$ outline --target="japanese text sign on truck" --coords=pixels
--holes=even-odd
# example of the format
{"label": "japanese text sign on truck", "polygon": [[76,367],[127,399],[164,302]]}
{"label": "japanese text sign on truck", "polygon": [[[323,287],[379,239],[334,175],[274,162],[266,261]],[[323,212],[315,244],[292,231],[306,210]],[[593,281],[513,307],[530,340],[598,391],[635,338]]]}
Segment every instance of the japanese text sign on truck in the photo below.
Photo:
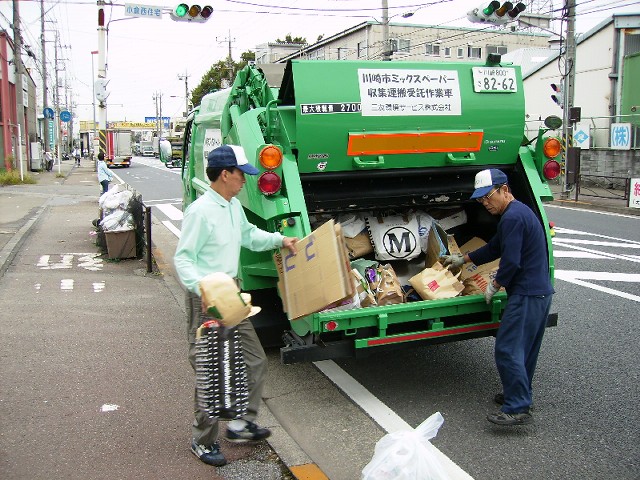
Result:
{"label": "japanese text sign on truck", "polygon": [[[540,124],[535,139],[525,139],[525,103],[520,67],[502,64],[495,54],[487,63],[338,61],[291,61],[286,64],[250,65],[238,72],[232,87],[206,95],[188,117],[184,138],[183,194],[185,207],[210,187],[205,173],[206,155],[214,144],[239,145],[260,173],[249,178],[238,196],[250,221],[260,228],[307,240],[328,220],[359,216],[366,218],[432,218],[408,234],[401,226],[394,227],[393,251],[415,247],[431,227],[444,252],[452,245],[462,245],[476,237],[487,242],[495,233],[498,220],[471,198],[476,173],[487,168],[498,168],[506,173],[514,196],[534,210],[547,234],[547,252],[553,277],[554,264],[548,222],[542,203],[553,199],[548,180],[559,174],[560,142],[552,133],[562,125],[556,116]],[[239,274],[241,285],[264,310],[252,319],[261,338],[285,338],[281,354],[284,363],[363,355],[382,349],[495,335],[507,296],[499,292],[488,306],[480,293],[425,301],[405,290],[398,303],[357,308],[322,308],[321,303],[332,303],[347,290],[341,278],[350,265],[327,275],[297,262],[286,278],[280,270],[290,261],[268,252],[258,253],[242,249]],[[408,287],[408,279],[423,269],[433,267],[434,249],[429,253],[424,250],[404,259],[392,260],[386,271],[396,270],[401,286]],[[377,264],[376,249],[363,247],[361,261]],[[323,260],[340,266],[342,251],[321,254]],[[310,260],[304,251],[311,243],[304,243],[295,262]],[[375,275],[376,267],[359,272],[360,279]],[[366,228],[357,236],[360,243],[370,234]],[[301,287],[311,282],[315,287],[309,291]]]}

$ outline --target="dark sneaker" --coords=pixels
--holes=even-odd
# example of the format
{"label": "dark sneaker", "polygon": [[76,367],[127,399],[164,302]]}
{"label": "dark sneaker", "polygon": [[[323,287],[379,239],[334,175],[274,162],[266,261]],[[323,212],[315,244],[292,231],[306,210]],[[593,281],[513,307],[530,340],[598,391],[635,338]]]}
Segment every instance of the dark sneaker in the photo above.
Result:
{"label": "dark sneaker", "polygon": [[534,420],[532,415],[528,412],[522,413],[507,413],[500,411],[499,412],[487,415],[487,420],[497,425],[506,426],[525,425],[533,423]]}
{"label": "dark sneaker", "polygon": [[245,421],[246,423],[245,427],[239,431],[235,431],[227,428],[225,438],[231,442],[245,442],[262,440],[268,438],[271,434],[271,430],[259,426],[253,422]]}
{"label": "dark sneaker", "polygon": [[218,466],[222,466],[227,463],[226,459],[220,451],[219,443],[216,443],[209,447],[195,443],[193,440],[191,446],[191,451],[203,462],[209,465]]}

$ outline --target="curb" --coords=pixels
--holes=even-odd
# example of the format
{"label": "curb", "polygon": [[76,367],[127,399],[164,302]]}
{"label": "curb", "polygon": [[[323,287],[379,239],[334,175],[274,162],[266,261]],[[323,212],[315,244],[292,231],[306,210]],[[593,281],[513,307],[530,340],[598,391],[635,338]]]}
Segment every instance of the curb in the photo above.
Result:
{"label": "curb", "polygon": [[17,254],[18,251],[24,242],[31,229],[49,206],[49,200],[43,206],[39,207],[37,212],[18,230],[0,251],[0,277],[3,277],[10,264]]}

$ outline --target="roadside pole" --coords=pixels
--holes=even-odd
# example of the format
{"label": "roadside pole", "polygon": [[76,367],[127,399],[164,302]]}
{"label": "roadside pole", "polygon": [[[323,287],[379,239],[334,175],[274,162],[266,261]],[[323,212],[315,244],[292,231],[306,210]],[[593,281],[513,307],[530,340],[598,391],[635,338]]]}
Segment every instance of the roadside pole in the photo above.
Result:
{"label": "roadside pole", "polygon": [[[106,33],[104,7],[105,3],[104,0],[97,0],[98,12],[98,80],[101,86],[104,85],[104,89],[100,88],[99,90],[106,91]],[[107,115],[106,94],[103,98],[99,98],[99,150],[106,158],[106,143]]]}

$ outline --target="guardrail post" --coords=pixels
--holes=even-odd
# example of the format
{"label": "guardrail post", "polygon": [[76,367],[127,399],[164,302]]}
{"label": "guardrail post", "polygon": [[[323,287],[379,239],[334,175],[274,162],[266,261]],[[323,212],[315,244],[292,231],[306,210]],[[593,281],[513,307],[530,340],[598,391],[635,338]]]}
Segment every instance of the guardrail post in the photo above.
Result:
{"label": "guardrail post", "polygon": [[145,222],[146,242],[147,246],[146,253],[147,269],[147,273],[153,273],[152,258],[151,230],[151,206],[145,206]]}

